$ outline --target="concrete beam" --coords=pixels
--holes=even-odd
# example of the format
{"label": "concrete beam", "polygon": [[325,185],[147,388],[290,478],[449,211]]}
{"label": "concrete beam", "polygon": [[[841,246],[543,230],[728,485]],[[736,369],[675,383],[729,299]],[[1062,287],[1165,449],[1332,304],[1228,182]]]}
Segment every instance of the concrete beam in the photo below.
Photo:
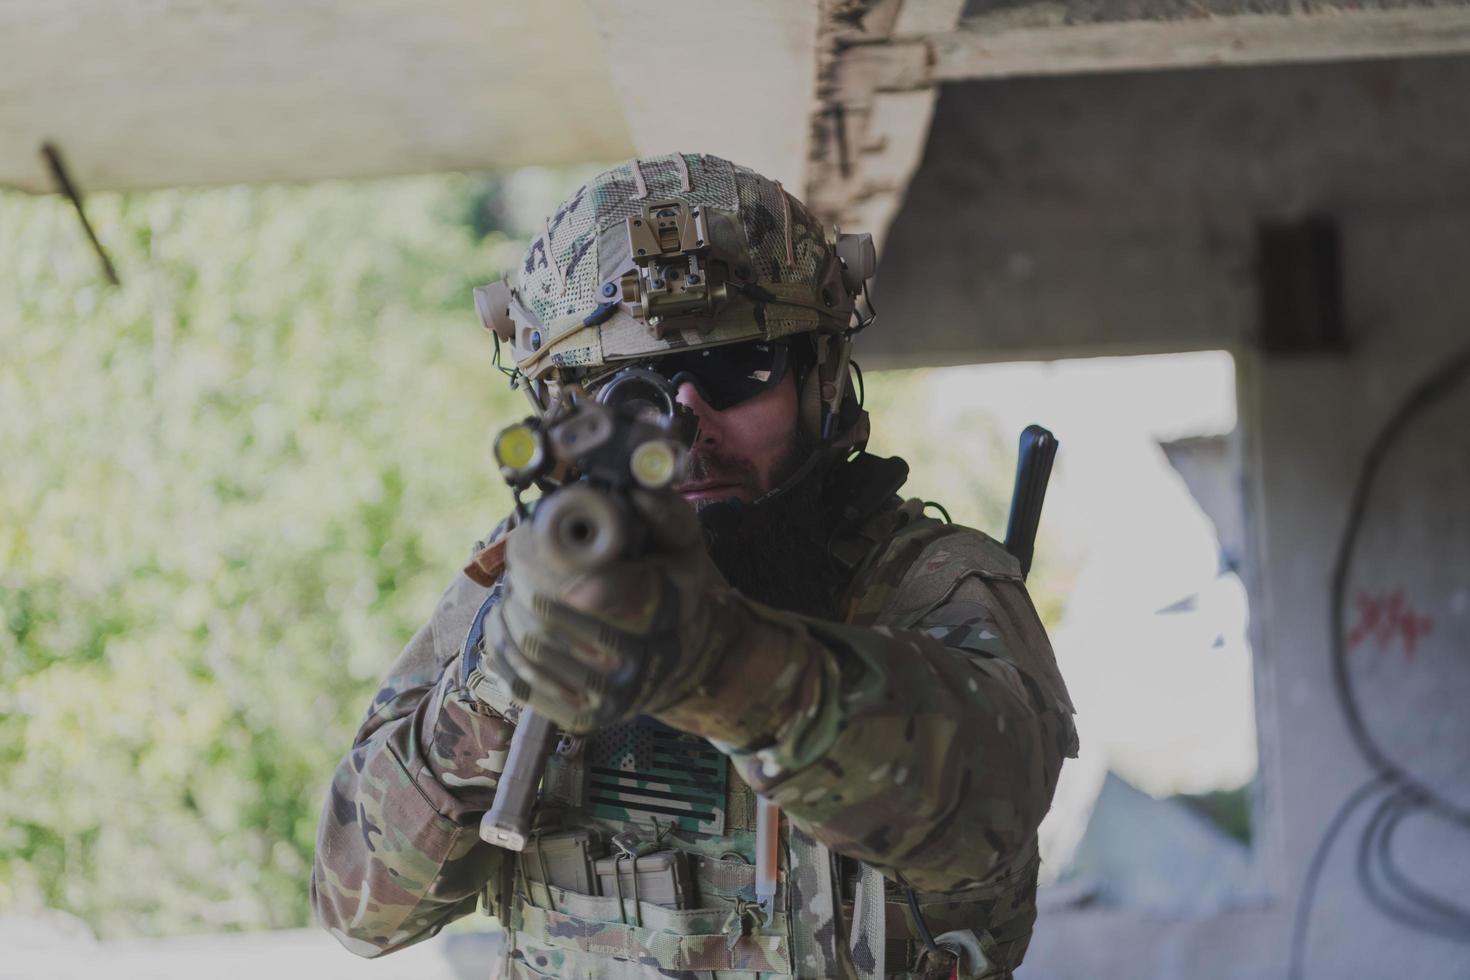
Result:
{"label": "concrete beam", "polygon": [[873,232],[881,243],[920,159],[939,84],[973,79],[1423,56],[1470,51],[1470,5],[1458,0],[1433,0],[1407,7],[1390,0],[1378,9],[1365,10],[1340,0],[1163,0],[1145,5],[1107,0],[1019,3],[987,0],[824,0],[818,46],[817,110],[813,120],[807,199],[828,222]]}
{"label": "concrete beam", "polygon": [[255,0],[248,4],[185,0],[122,5],[111,0],[15,0],[0,5],[0,185],[41,192],[53,189],[37,152],[43,139],[58,142],[83,190],[336,178],[595,161],[627,157],[633,148],[592,20],[581,0],[539,0],[535,4],[440,0],[405,5],[389,0]]}
{"label": "concrete beam", "polygon": [[636,154],[697,149],[729,156],[800,188],[805,174],[816,76],[818,1],[748,0],[737,5],[708,0],[670,4],[641,0],[539,0],[535,3],[429,0],[410,8],[388,0],[258,0],[249,4],[164,0],[142,5],[98,0],[16,0],[0,7],[0,185],[38,192],[54,190],[37,151],[44,140],[58,143],[83,191],[370,176],[612,161]]}
{"label": "concrete beam", "polygon": [[[1242,13],[1240,5],[1213,0],[1207,4],[1167,2],[1159,6],[1160,13],[1147,17],[1114,3],[1033,3],[987,10],[937,28],[935,17],[902,17],[900,7],[883,34],[846,38],[857,43],[834,61],[830,102],[859,107],[873,91],[914,91],[946,82],[1021,76],[1049,76],[1128,71],[1435,56],[1470,52],[1470,3],[1452,0],[1392,9],[1367,9],[1319,3],[1293,8],[1283,4],[1277,13]],[[924,25],[925,30],[905,34],[904,24]]]}
{"label": "concrete beam", "polygon": [[[1176,351],[1252,345],[1258,321],[1256,223],[1322,213],[1344,221],[1375,212],[1431,213],[1470,206],[1463,174],[1470,172],[1470,58],[1414,59],[983,81],[947,85],[939,100],[923,164],[911,183],[879,268],[874,296],[882,313],[880,327],[862,337],[864,367],[896,367],[1068,356]],[[1344,279],[1349,301],[1356,284]]]}
{"label": "concrete beam", "polygon": [[644,155],[685,151],[709,152],[724,156],[781,181],[794,190],[800,188],[806,168],[817,59],[818,5],[813,2],[792,3],[788,0],[745,0],[737,5],[715,0],[686,0],[673,4],[651,0],[586,0],[595,20],[621,110],[637,153]]}
{"label": "concrete beam", "polygon": [[1470,7],[1448,7],[1439,9],[1360,10],[1288,15],[1247,15],[1159,21],[1125,21],[1062,26],[1006,27],[983,18],[963,22],[958,30],[926,39],[932,53],[932,78],[913,82],[910,55],[895,51],[875,73],[895,85],[1032,75],[1061,75],[1124,71],[1442,55],[1470,52]]}
{"label": "concrete beam", "polygon": [[825,2],[817,87],[818,109],[812,124],[812,144],[805,198],[825,220],[846,230],[871,232],[880,247],[922,156],[937,95],[931,47],[922,37],[952,31],[962,12],[963,0],[878,0],[854,13],[851,3]]}

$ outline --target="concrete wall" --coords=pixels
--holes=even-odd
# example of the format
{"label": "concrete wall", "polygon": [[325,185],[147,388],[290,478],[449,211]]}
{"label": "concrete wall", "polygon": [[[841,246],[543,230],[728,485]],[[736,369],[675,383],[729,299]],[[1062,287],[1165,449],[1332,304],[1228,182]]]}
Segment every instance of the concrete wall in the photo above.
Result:
{"label": "concrete wall", "polygon": [[970,362],[1091,353],[1140,353],[1228,346],[1247,341],[1256,323],[1253,238],[1256,221],[1324,210],[1344,217],[1380,213],[1433,213],[1470,204],[1470,59],[1428,60],[975,82],[946,87],[938,102],[926,154],[888,239],[874,292],[884,319],[863,341],[866,360],[877,366]]}
{"label": "concrete wall", "polygon": [[[871,351],[886,337],[886,365],[1227,346],[1238,354],[1248,542],[1246,572],[1252,594],[1262,788],[1256,843],[1264,896],[1259,906],[1204,919],[1160,921],[1126,909],[1046,909],[1023,977],[1277,977],[1286,975],[1294,915],[1309,860],[1338,809],[1373,773],[1354,745],[1331,683],[1329,582],[1358,467],[1370,441],[1414,382],[1470,340],[1470,62],[1445,60],[972,84],[943,94],[925,162],[889,240],[877,295],[884,319],[865,341]],[[1370,732],[1394,761],[1463,807],[1470,807],[1470,649],[1470,386],[1468,381],[1406,435],[1364,520],[1362,543],[1348,583],[1349,671]],[[1253,233],[1256,221],[1317,211],[1340,221],[1349,351],[1285,358],[1257,352]],[[1360,841],[1380,793],[1351,814],[1328,857],[1306,935],[1305,977],[1464,977],[1470,974],[1470,945],[1413,931],[1372,908],[1354,873]],[[1392,852],[1418,886],[1461,901],[1470,890],[1470,833],[1421,810],[1407,817]]]}
{"label": "concrete wall", "polygon": [[[1276,800],[1269,808],[1272,881],[1283,900],[1295,899],[1308,858],[1337,809],[1373,772],[1353,745],[1331,684],[1329,575],[1348,518],[1349,502],[1367,447],[1418,379],[1470,344],[1470,283],[1460,271],[1470,253],[1470,210],[1359,213],[1345,229],[1347,300],[1356,345],[1349,357],[1259,361],[1255,381],[1242,391],[1253,430],[1252,501],[1257,559],[1258,670],[1271,693],[1260,706],[1260,725],[1270,733],[1272,770],[1265,774]],[[1349,673],[1370,733],[1393,761],[1464,809],[1470,796],[1470,739],[1464,706],[1470,691],[1467,594],[1470,582],[1470,386],[1470,378],[1405,433],[1374,488],[1349,574],[1343,616]],[[1309,944],[1309,976],[1388,975],[1462,978],[1470,966],[1470,928],[1460,926],[1461,946],[1407,930],[1371,910],[1352,870],[1368,812],[1360,808],[1329,857]],[[1470,832],[1421,815],[1410,819],[1393,845],[1413,879],[1440,895],[1463,896],[1470,891]],[[1411,639],[1401,624],[1411,615],[1428,636]],[[1399,613],[1385,609],[1395,593],[1403,597]]]}
{"label": "concrete wall", "polygon": [[[1247,494],[1263,797],[1256,831],[1265,898],[1262,906],[1207,919],[1159,921],[1127,910],[1057,909],[1045,914],[1024,977],[1277,977],[1286,975],[1291,934],[1307,864],[1341,805],[1373,774],[1350,737],[1330,679],[1329,582],[1361,460],[1370,442],[1417,380],[1470,343],[1470,280],[1457,272],[1470,252],[1470,210],[1452,214],[1364,214],[1345,227],[1348,305],[1356,345],[1348,356],[1277,359],[1241,353],[1241,417],[1248,443]],[[1469,379],[1407,431],[1388,459],[1370,502],[1349,577],[1345,615],[1350,676],[1370,733],[1393,761],[1463,808],[1470,793],[1470,740],[1464,706],[1470,690],[1470,494]],[[1328,856],[1306,931],[1304,977],[1464,978],[1470,958],[1465,945],[1408,929],[1373,909],[1355,875],[1356,856],[1373,808],[1385,795],[1376,793],[1350,815]],[[1409,878],[1437,895],[1461,899],[1470,889],[1470,833],[1422,811],[1406,819],[1392,849]],[[1398,614],[1382,611],[1396,592],[1404,597]],[[1412,642],[1403,623],[1409,615],[1419,624]],[[1368,613],[1359,602],[1378,603],[1379,613]]]}

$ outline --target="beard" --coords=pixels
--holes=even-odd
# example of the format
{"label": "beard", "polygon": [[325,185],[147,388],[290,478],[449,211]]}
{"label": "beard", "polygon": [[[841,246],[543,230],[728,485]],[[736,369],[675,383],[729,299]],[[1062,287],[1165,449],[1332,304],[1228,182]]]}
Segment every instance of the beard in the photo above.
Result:
{"label": "beard", "polygon": [[[827,552],[829,518],[823,500],[820,465],[791,487],[769,500],[753,505],[732,500],[703,502],[698,511],[710,556],[729,584],[747,597],[770,607],[823,619],[837,619],[837,575]],[[749,464],[710,453],[695,453],[690,462],[694,480],[715,474],[743,483],[755,480]],[[800,440],[774,472],[773,484],[778,486],[796,472],[816,447],[806,440]]]}

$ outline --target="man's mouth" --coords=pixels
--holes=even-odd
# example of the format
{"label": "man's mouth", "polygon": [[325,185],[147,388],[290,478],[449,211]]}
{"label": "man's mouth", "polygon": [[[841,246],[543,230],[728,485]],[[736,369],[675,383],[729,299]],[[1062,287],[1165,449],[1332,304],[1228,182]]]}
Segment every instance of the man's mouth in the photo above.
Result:
{"label": "man's mouth", "polygon": [[740,495],[741,488],[739,484],[723,481],[699,481],[685,484],[678,487],[678,491],[686,500],[693,502],[711,500],[722,500]]}

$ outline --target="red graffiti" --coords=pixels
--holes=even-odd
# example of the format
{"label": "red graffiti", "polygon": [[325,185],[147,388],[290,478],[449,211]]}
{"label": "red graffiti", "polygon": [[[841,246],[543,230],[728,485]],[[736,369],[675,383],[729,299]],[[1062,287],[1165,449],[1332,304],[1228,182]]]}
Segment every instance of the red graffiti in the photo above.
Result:
{"label": "red graffiti", "polygon": [[1378,597],[1360,591],[1353,600],[1358,612],[1358,620],[1346,636],[1348,648],[1353,649],[1371,636],[1380,650],[1390,646],[1398,639],[1402,639],[1405,657],[1412,660],[1416,652],[1419,640],[1432,632],[1434,622],[1431,617],[1419,615],[1406,600],[1401,589]]}

